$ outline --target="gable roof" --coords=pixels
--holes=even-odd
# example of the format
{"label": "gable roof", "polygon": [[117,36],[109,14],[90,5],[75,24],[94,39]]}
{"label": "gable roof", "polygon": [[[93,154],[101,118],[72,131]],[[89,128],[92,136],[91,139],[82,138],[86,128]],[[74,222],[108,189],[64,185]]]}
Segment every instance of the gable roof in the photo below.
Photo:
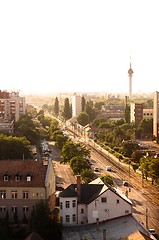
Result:
{"label": "gable roof", "polygon": [[110,190],[120,197],[124,200],[130,203],[131,204],[132,204],[131,200],[124,194],[118,189],[114,187],[113,187],[110,185],[103,182],[100,178],[99,176],[98,178],[97,178],[88,184],[105,184],[109,189]]}
{"label": "gable roof", "polygon": [[[94,200],[103,193],[108,190],[109,190],[127,202],[127,203],[132,204],[131,200],[129,199],[117,189],[112,187],[112,186],[104,184],[98,177],[97,179],[88,184],[81,184],[81,192],[80,203],[88,204]],[[60,197],[78,197],[77,188],[77,184],[72,184],[70,185],[60,193]]]}
{"label": "gable roof", "polygon": [[[0,160],[0,186],[3,187],[44,187],[45,185],[45,179],[46,175],[47,167],[46,165],[43,165],[43,162],[39,160],[40,161],[30,160]],[[20,179],[19,181],[15,181],[15,177],[17,173],[20,175]],[[9,180],[8,181],[4,181],[3,177],[8,174],[9,178]],[[27,176],[31,176],[31,181],[27,181]]]}
{"label": "gable roof", "polygon": [[[81,196],[80,203],[84,203],[87,204],[94,200],[95,199],[103,192],[108,189],[107,187],[101,184],[81,184]],[[71,184],[65,189],[61,192],[60,197],[76,197],[78,196],[77,191],[77,185],[75,184]]]}

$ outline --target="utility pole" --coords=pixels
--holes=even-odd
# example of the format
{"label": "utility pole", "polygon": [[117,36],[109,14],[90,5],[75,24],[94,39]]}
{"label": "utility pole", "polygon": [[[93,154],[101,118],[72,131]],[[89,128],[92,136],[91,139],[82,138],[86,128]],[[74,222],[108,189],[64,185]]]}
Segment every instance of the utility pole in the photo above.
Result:
{"label": "utility pole", "polygon": [[146,229],[148,229],[148,213],[147,202],[146,205]]}

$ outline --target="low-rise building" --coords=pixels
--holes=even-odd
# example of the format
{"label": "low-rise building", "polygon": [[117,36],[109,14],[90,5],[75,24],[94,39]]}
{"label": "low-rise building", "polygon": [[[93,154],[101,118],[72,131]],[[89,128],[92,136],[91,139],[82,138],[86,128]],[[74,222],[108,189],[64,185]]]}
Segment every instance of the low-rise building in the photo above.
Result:
{"label": "low-rise building", "polygon": [[55,176],[53,166],[51,161],[48,162],[48,164],[43,164],[43,161],[39,160],[40,161],[30,160],[1,160],[0,163],[0,219],[4,219],[8,213],[10,222],[14,222],[15,213],[19,221],[22,222],[25,218],[25,221],[30,219],[33,209],[38,200],[42,199],[48,201],[50,212],[54,210],[55,204]]}
{"label": "low-rise building", "polygon": [[97,222],[101,222],[106,220],[115,218],[128,215],[132,213],[132,204],[130,200],[124,195],[118,191],[114,188],[106,185],[102,182],[97,182],[99,183],[94,182],[90,184],[81,184],[80,179],[80,175],[77,178],[77,184],[72,184],[67,187],[60,195],[60,216],[61,222],[65,225],[75,225],[88,224]]}

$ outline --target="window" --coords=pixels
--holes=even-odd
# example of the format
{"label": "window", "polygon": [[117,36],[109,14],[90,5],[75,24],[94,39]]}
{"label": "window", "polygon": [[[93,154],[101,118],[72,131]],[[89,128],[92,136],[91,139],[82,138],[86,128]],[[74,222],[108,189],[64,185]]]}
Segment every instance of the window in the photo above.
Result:
{"label": "window", "polygon": [[20,178],[22,178],[18,175],[15,176],[15,181],[20,181]]}
{"label": "window", "polygon": [[41,198],[43,198],[44,194],[42,193],[40,193]]}
{"label": "window", "polygon": [[1,199],[5,199],[6,197],[6,190],[0,190],[0,197]]}
{"label": "window", "polygon": [[28,191],[23,191],[23,199],[28,199],[29,195]]}
{"label": "window", "polygon": [[66,215],[66,221],[67,223],[70,222],[70,216],[68,215]]}
{"label": "window", "polygon": [[119,204],[119,199],[117,199],[116,203]]}
{"label": "window", "polygon": [[27,177],[27,181],[31,181],[31,176],[29,174]]}
{"label": "window", "polygon": [[104,203],[108,202],[107,201],[107,199],[108,198],[105,197],[101,198],[101,202]]}
{"label": "window", "polygon": [[84,209],[82,207],[81,212],[82,213],[84,213]]}
{"label": "window", "polygon": [[8,181],[9,180],[9,176],[7,175],[4,176],[4,181]]}
{"label": "window", "polygon": [[60,222],[62,225],[63,221],[63,217],[60,217]]}
{"label": "window", "polygon": [[68,201],[65,202],[65,207],[68,208],[70,207],[70,202]]}
{"label": "window", "polygon": [[63,209],[63,204],[64,203],[60,202],[60,209]]}
{"label": "window", "polygon": [[17,191],[13,191],[11,192],[12,198],[12,199],[16,199],[17,197]]}
{"label": "window", "polygon": [[28,212],[29,210],[28,206],[23,206],[23,212]]}
{"label": "window", "polygon": [[17,212],[17,206],[12,206],[12,212]]}
{"label": "window", "polygon": [[73,200],[72,203],[72,207],[76,207],[76,200]]}
{"label": "window", "polygon": [[6,208],[5,206],[0,206],[0,212],[5,212]]}
{"label": "window", "polygon": [[72,217],[72,221],[75,222],[76,220],[76,214],[73,214]]}

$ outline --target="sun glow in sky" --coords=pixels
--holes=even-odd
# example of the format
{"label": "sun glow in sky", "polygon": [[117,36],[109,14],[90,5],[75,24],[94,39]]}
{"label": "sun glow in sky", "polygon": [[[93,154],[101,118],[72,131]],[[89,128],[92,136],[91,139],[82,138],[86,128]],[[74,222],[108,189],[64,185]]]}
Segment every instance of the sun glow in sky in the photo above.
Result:
{"label": "sun glow in sky", "polygon": [[34,0],[6,0],[0,2],[0,90],[19,90],[23,93],[41,93],[64,92],[109,92],[128,93],[129,80],[127,71],[130,63],[130,54],[132,61],[132,67],[134,71],[133,80],[133,92],[148,92],[159,91],[159,27],[158,0],[103,0],[99,1],[89,0],[55,0],[48,1]]}

